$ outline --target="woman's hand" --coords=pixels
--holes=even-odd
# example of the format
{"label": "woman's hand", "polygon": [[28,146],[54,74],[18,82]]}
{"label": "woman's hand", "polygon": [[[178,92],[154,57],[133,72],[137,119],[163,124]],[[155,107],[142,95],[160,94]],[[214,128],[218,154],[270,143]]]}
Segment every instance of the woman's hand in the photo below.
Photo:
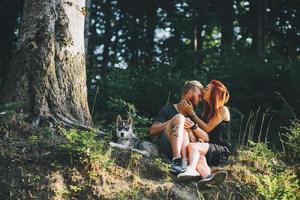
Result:
{"label": "woman's hand", "polygon": [[203,139],[199,138],[198,141],[198,142],[203,143],[205,143]]}
{"label": "woman's hand", "polygon": [[183,115],[192,115],[194,113],[194,109],[192,103],[189,101],[185,100],[181,100],[178,104],[178,107],[180,111]]}

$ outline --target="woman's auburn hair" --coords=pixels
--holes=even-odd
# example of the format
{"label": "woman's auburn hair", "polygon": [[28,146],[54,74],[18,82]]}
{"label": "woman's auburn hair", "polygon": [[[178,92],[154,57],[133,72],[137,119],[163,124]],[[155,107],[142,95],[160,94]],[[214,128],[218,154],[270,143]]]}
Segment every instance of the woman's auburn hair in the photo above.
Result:
{"label": "woman's auburn hair", "polygon": [[219,110],[219,108],[228,102],[230,96],[228,91],[224,84],[217,80],[212,80],[208,83],[212,85],[211,94],[210,99],[209,97],[209,102],[205,104],[204,109],[203,115],[204,119],[208,122],[211,118],[217,115],[220,115]]}

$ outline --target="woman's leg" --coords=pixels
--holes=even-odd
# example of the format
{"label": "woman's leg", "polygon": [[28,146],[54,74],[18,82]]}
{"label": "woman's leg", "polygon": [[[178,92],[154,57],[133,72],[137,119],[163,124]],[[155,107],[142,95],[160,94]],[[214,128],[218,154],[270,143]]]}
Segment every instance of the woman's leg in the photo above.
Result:
{"label": "woman's leg", "polygon": [[209,144],[207,143],[190,143],[189,146],[189,166],[193,169],[197,170],[202,177],[207,177],[210,173],[211,175],[211,171],[208,165],[207,164],[205,156],[209,148]]}
{"label": "woman's leg", "polygon": [[207,143],[202,143],[198,142],[196,143],[191,143],[188,145],[189,159],[189,165],[192,169],[196,169],[197,165],[201,155],[205,156],[208,150],[209,146],[209,144]]}
{"label": "woman's leg", "polygon": [[207,163],[206,158],[205,156],[201,155],[200,156],[200,157],[196,167],[196,169],[202,177],[202,178],[206,178],[207,176],[211,174],[211,172],[210,168]]}
{"label": "woman's leg", "polygon": [[199,159],[201,159],[202,155],[200,154],[206,154],[207,151],[209,146],[207,143],[202,143],[199,142],[195,143],[189,143],[188,147],[189,159],[189,165],[187,166],[187,170],[183,173],[180,174],[176,177],[180,180],[185,180],[190,178],[195,177],[209,173],[205,167],[201,168],[200,171],[201,172],[197,171],[197,166]]}

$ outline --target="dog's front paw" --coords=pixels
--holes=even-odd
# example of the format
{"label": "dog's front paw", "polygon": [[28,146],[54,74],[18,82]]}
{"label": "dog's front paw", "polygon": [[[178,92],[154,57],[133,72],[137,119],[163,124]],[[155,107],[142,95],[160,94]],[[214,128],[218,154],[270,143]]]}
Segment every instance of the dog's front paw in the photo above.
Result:
{"label": "dog's front paw", "polygon": [[115,147],[122,149],[127,149],[126,146],[123,145],[118,143],[110,142],[109,141],[110,146]]}
{"label": "dog's front paw", "polygon": [[109,145],[113,147],[119,147],[119,144],[113,142],[109,142]]}
{"label": "dog's front paw", "polygon": [[135,149],[132,149],[133,152],[136,152],[143,155],[147,157],[149,157],[149,153],[147,151]]}
{"label": "dog's front paw", "polygon": [[113,146],[115,144],[113,142],[109,142],[109,145]]}

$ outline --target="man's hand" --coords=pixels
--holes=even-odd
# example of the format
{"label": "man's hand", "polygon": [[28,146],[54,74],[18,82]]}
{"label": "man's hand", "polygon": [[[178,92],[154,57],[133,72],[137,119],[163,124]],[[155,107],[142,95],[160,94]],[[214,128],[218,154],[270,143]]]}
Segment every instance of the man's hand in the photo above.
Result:
{"label": "man's hand", "polygon": [[186,129],[190,129],[194,124],[194,123],[191,119],[187,117],[188,118],[185,118],[184,128]]}
{"label": "man's hand", "polygon": [[195,113],[194,110],[193,106],[191,102],[186,100],[182,100],[182,101],[178,103],[178,107],[181,114],[182,113],[184,115],[193,115]]}

